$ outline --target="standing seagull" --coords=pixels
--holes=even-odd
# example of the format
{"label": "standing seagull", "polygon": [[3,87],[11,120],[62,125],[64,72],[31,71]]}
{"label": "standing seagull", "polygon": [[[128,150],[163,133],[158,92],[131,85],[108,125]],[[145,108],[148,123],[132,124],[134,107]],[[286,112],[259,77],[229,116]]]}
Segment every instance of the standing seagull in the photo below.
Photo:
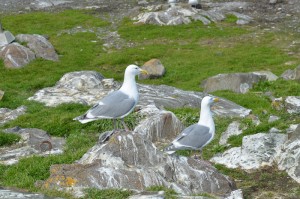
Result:
{"label": "standing seagull", "polygon": [[184,149],[193,150],[197,150],[202,151],[202,148],[212,141],[213,138],[215,133],[215,126],[210,108],[213,103],[219,101],[219,99],[208,96],[207,96],[202,99],[201,105],[201,109],[199,122],[188,127],[183,130],[178,137],[174,139],[170,145],[163,150],[167,153],[171,154],[178,150],[186,150]]}
{"label": "standing seagull", "polygon": [[109,94],[103,98],[83,115],[77,117],[73,120],[77,120],[82,123],[85,123],[101,119],[113,119],[114,131],[116,130],[116,119],[120,119],[126,131],[129,130],[124,121],[124,117],[131,113],[135,107],[137,103],[139,98],[138,91],[135,79],[135,76],[141,74],[147,74],[147,71],[141,69],[135,65],[129,65],[125,70],[123,86],[120,89]]}

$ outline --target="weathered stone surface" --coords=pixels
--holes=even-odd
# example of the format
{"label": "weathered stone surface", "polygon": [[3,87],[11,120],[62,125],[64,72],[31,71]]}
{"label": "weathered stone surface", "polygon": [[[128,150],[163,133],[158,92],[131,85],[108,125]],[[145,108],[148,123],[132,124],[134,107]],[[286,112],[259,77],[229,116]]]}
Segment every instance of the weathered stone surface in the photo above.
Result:
{"label": "weathered stone surface", "polygon": [[226,131],[222,133],[219,143],[219,144],[224,145],[228,144],[227,143],[227,139],[228,140],[230,136],[234,135],[238,135],[242,133],[243,131],[244,130],[240,129],[240,123],[236,121],[235,121],[230,124],[229,125]]}
{"label": "weathered stone surface", "polygon": [[[61,78],[54,87],[45,88],[39,91],[33,96],[28,99],[41,102],[48,106],[56,106],[63,103],[79,103],[91,105],[96,103],[110,92],[117,89],[120,85],[120,84],[111,79],[104,79],[99,73],[92,71],[82,71],[78,72],[74,72],[66,74]],[[199,108],[201,101],[205,94],[200,92],[185,91],[172,87],[164,85],[154,86],[156,85],[146,85],[138,84],[140,96],[138,107],[154,104],[158,107],[178,108],[181,107],[190,107]],[[243,117],[248,116],[251,110],[242,107],[234,103],[224,99],[221,99],[215,106],[214,113],[221,116],[236,117]]]}
{"label": "weathered stone surface", "polygon": [[[240,168],[250,172],[256,169],[259,169],[265,166],[272,166],[277,165],[279,170],[284,170],[296,181],[300,184],[300,125],[293,125],[287,129],[288,135],[279,133],[279,131],[274,130],[270,130],[270,133],[259,133],[254,135],[246,136],[243,138],[243,142],[241,147],[235,147],[228,150],[221,154],[214,156],[211,161],[219,164],[223,164],[229,168]],[[277,132],[277,133],[271,133],[272,132]]]}
{"label": "weathered stone surface", "polygon": [[287,139],[287,135],[283,134],[273,133],[259,133],[252,135],[243,137],[242,147],[236,147],[232,148],[220,155],[214,156],[211,160],[212,162],[225,165],[230,168],[239,168],[243,169],[247,171],[252,171],[260,168],[264,166],[273,166],[275,159],[278,155],[282,146]]}
{"label": "weathered stone surface", "polygon": [[283,79],[290,80],[296,80],[300,81],[300,66],[296,67],[296,68],[292,70],[290,69],[285,71],[281,76]]}
{"label": "weathered stone surface", "polygon": [[0,51],[0,58],[4,59],[4,63],[5,67],[10,68],[20,68],[27,64],[31,61],[35,59],[35,54],[29,49],[23,46],[18,43],[14,42],[3,47]]}
{"label": "weathered stone surface", "polygon": [[5,92],[1,90],[0,91],[0,99],[1,101],[3,97]]}
{"label": "weathered stone surface", "polygon": [[0,188],[0,199],[63,199],[61,198],[56,198],[58,197],[53,198],[53,197],[46,196],[43,194],[29,193],[17,191],[13,190],[5,189]]}
{"label": "weathered stone surface", "polygon": [[163,8],[158,10],[157,7],[149,6],[146,12],[142,13],[132,19],[137,20],[136,24],[137,23],[151,24],[160,25],[174,25],[187,24],[193,21],[190,19],[197,20],[201,20],[204,24],[208,24],[212,22],[216,22],[224,20],[226,14],[234,14],[239,20],[238,24],[246,24],[253,20],[252,18],[246,15],[235,12],[232,12],[232,10],[224,9],[215,9],[215,8],[208,10],[195,9],[195,4],[192,8],[183,4],[176,4],[176,2],[171,2],[172,6],[166,9],[162,6],[159,8]]}
{"label": "weathered stone surface", "polygon": [[17,134],[21,136],[21,140],[17,144],[7,147],[0,148],[0,163],[2,164],[9,165],[17,163],[19,159],[25,157],[35,155],[40,155],[44,156],[52,154],[61,154],[63,151],[63,147],[65,143],[64,138],[51,137],[44,131],[39,129],[29,128],[24,129],[17,127],[13,128],[7,129],[3,132]]}
{"label": "weathered stone surface", "polygon": [[262,76],[266,76],[267,81],[276,81],[278,78],[278,76],[277,76],[270,71],[256,71],[252,73]]}
{"label": "weathered stone surface", "polygon": [[230,90],[234,92],[240,93],[244,93],[248,92],[249,89],[252,88],[253,84],[258,82],[261,81],[265,81],[267,77],[263,75],[263,76],[252,73],[233,73],[231,74],[220,74],[209,78],[203,81],[201,85],[204,89],[205,92],[213,92],[219,90]]}
{"label": "weathered stone surface", "polygon": [[4,46],[11,43],[15,40],[15,38],[12,34],[11,32],[7,31],[1,32],[1,28],[0,31],[0,47]]}
{"label": "weathered stone surface", "polygon": [[148,61],[147,61],[141,68],[147,71],[149,73],[146,75],[142,75],[144,74],[139,75],[139,79],[149,79],[162,77],[165,73],[165,69],[163,65],[159,59],[152,59]]}
{"label": "weathered stone surface", "polygon": [[164,192],[165,191],[161,191],[157,193],[149,192],[145,192],[138,194],[133,195],[128,198],[129,199],[165,199]]}
{"label": "weathered stone surface", "polygon": [[300,125],[298,125],[294,132],[290,133],[287,141],[283,146],[280,155],[279,155],[277,160],[278,168],[281,170],[285,170],[289,175],[290,176],[299,183],[300,183]]}
{"label": "weathered stone surface", "polygon": [[155,144],[157,148],[162,148],[172,141],[173,138],[176,137],[177,133],[182,131],[184,127],[180,120],[175,116],[173,112],[158,109],[155,105],[148,105],[141,110],[137,112],[141,117],[145,117],[145,119],[143,120],[135,127],[134,132],[140,132],[138,133],[142,135],[148,140],[149,140]]}
{"label": "weathered stone surface", "polygon": [[36,55],[36,57],[42,58],[48,60],[56,61],[58,60],[58,56],[52,44],[44,37],[40,35],[34,34],[33,35],[27,34],[20,34],[16,36],[16,39],[21,42],[25,42],[29,49],[31,49]]}
{"label": "weathered stone surface", "polygon": [[[181,194],[188,194],[204,192],[225,196],[233,190],[235,186],[233,182],[221,174],[209,164],[201,160],[197,161],[190,158],[164,155],[148,138],[151,132],[142,133],[136,132],[116,132],[105,144],[98,144],[91,148],[80,160],[73,164],[69,165],[53,165],[51,168],[51,174],[44,184],[44,188],[55,188],[61,190],[70,190],[79,197],[83,188],[92,187],[101,189],[110,188],[123,188],[137,190],[144,190],[146,187],[158,185],[169,187]],[[159,136],[164,137],[165,135]]]}
{"label": "weathered stone surface", "polygon": [[221,174],[207,162],[200,160],[198,161],[190,158],[166,155],[157,147],[162,140],[170,142],[183,128],[181,123],[174,114],[168,111],[160,110],[152,105],[142,108],[138,113],[144,118],[138,125],[133,132],[115,132],[106,142],[97,144],[88,151],[81,159],[70,165],[53,165],[51,168],[51,176],[43,183],[43,187],[69,191],[77,197],[82,196],[84,188],[92,187],[100,189],[113,188],[118,188],[142,191],[151,186],[159,185],[169,187],[181,194],[185,195],[194,193],[205,192],[216,194],[220,196],[228,196],[235,188],[235,184],[225,176]]}
{"label": "weathered stone surface", "polygon": [[285,103],[288,113],[300,113],[300,96],[289,96],[285,99]]}
{"label": "weathered stone surface", "polygon": [[2,125],[10,121],[15,119],[26,112],[27,108],[28,107],[22,106],[18,107],[17,109],[13,110],[6,108],[0,108],[0,125]]}
{"label": "weathered stone surface", "polygon": [[71,3],[74,1],[66,0],[35,0],[35,2],[31,3],[35,8],[40,9],[44,9],[49,7],[53,7],[61,4],[66,4]]}

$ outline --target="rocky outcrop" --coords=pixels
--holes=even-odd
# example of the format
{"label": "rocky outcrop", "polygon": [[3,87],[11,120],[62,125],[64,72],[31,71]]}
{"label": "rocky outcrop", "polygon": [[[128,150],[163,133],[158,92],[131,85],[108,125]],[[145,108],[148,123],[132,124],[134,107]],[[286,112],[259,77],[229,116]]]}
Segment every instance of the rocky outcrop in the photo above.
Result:
{"label": "rocky outcrop", "polygon": [[139,75],[139,79],[150,79],[162,77],[165,73],[166,72],[165,69],[160,60],[156,59],[152,59],[145,63],[144,64],[141,68],[147,71],[149,73],[146,75],[143,74]]}
{"label": "rocky outcrop", "polygon": [[234,183],[227,177],[221,174],[207,162],[186,157],[170,156],[163,154],[155,144],[157,141],[173,139],[182,129],[182,125],[178,124],[179,120],[170,112],[162,111],[149,106],[146,110],[141,110],[142,115],[148,115],[136,128],[133,132],[117,132],[110,137],[106,142],[97,144],[88,151],[81,159],[70,165],[55,165],[51,166],[50,176],[43,184],[43,188],[52,188],[62,190],[70,191],[77,196],[82,196],[82,189],[92,187],[100,189],[113,188],[124,188],[132,190],[144,190],[148,187],[158,185],[168,187],[173,189],[177,192],[184,195],[189,194],[205,192],[222,196],[228,196],[235,188]]}
{"label": "rocky outcrop", "polygon": [[[93,71],[79,71],[65,74],[57,83],[54,87],[45,88],[40,90],[28,99],[44,103],[47,106],[56,106],[63,103],[78,103],[92,105],[96,103],[110,92],[119,88],[120,84],[112,79],[103,79],[102,75]],[[145,106],[152,104],[158,107],[176,108],[187,107],[200,108],[201,99],[206,95],[200,92],[185,91],[172,87],[164,85],[146,85],[138,84],[140,96],[138,107]],[[221,99],[215,107],[214,113],[221,116],[236,117],[243,117],[248,116],[251,110],[242,107],[234,103],[224,99]]]}
{"label": "rocky outcrop", "polygon": [[278,165],[279,170],[284,170],[295,180],[300,184],[300,125],[296,125],[299,126],[295,129],[290,128],[291,133],[287,134],[277,133],[259,133],[254,135],[244,136],[243,139],[242,146],[232,148],[226,151],[222,154],[217,154],[210,160],[215,163],[222,164],[229,168],[240,168],[249,172],[259,169],[265,166],[273,166]]}
{"label": "rocky outcrop", "polygon": [[5,67],[10,68],[20,68],[27,64],[36,58],[34,53],[29,49],[23,46],[18,43],[14,42],[3,47],[0,51],[0,58],[4,60],[4,63]]}
{"label": "rocky outcrop", "polygon": [[196,21],[200,20],[205,25],[209,24],[212,22],[216,22],[221,21],[225,19],[227,14],[235,15],[238,19],[237,24],[241,24],[239,25],[250,23],[253,19],[249,16],[233,11],[235,9],[221,9],[215,8],[207,10],[198,9],[194,8],[189,5],[185,4],[177,4],[170,7],[164,6],[166,5],[150,6],[146,7],[146,12],[142,13],[132,19],[138,21],[134,23],[150,24],[161,25],[175,25],[186,24],[190,23],[194,20]]}
{"label": "rocky outcrop", "polygon": [[45,131],[39,129],[29,128],[24,129],[17,127],[4,130],[5,133],[12,133],[17,134],[21,136],[21,140],[17,143],[11,146],[7,147],[0,148],[0,164],[11,165],[17,163],[19,159],[26,157],[35,155],[39,155],[44,156],[52,154],[61,154],[63,151],[63,147],[65,143],[65,139],[63,138],[50,137]]}
{"label": "rocky outcrop", "polygon": [[40,35],[36,34],[31,35],[29,34],[20,34],[16,36],[16,38],[17,40],[22,43],[26,43],[26,46],[35,53],[36,57],[38,58],[42,58],[47,60],[58,61],[58,56],[52,44],[44,37]]}
{"label": "rocky outcrop", "polygon": [[266,79],[266,75],[262,75],[253,73],[234,73],[230,74],[220,74],[209,78],[203,81],[201,85],[204,89],[205,92],[212,92],[220,90],[230,90],[237,93],[245,93],[249,91],[252,87],[254,83],[258,83],[260,81],[265,81]]}
{"label": "rocky outcrop", "polygon": [[300,96],[288,96],[285,100],[285,105],[288,112],[289,113],[298,113],[299,115],[300,111]]}
{"label": "rocky outcrop", "polygon": [[22,106],[18,107],[17,109],[13,110],[6,108],[0,108],[0,125],[2,125],[10,121],[15,119],[26,112],[27,108],[28,107]]}

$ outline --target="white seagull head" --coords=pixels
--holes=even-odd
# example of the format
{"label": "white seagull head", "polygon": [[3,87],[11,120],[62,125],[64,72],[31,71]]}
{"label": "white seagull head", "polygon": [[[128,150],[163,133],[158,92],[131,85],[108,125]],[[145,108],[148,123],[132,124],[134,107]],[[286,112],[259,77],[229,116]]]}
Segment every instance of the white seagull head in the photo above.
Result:
{"label": "white seagull head", "polygon": [[141,74],[148,74],[148,72],[142,69],[135,65],[131,65],[127,66],[127,67],[125,71],[125,77],[126,75],[131,76],[135,76]]}
{"label": "white seagull head", "polygon": [[219,100],[219,98],[209,96],[205,96],[202,100],[201,104],[201,108],[203,106],[211,106],[214,102],[218,102]]}

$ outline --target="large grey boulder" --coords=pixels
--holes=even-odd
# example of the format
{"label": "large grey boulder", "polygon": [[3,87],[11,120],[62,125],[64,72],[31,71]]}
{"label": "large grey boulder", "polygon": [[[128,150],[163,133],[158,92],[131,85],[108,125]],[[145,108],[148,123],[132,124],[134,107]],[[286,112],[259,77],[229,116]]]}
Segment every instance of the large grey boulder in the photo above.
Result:
{"label": "large grey boulder", "polygon": [[0,108],[0,126],[6,123],[15,119],[21,115],[22,115],[26,112],[27,108],[28,107],[22,106],[18,107],[18,108],[14,110],[6,108]]}
{"label": "large grey boulder", "polygon": [[4,130],[5,133],[12,133],[17,134],[21,136],[21,140],[17,143],[11,146],[7,147],[0,148],[0,164],[11,165],[17,163],[19,159],[30,156],[37,155],[46,156],[52,154],[61,154],[63,151],[63,147],[65,143],[65,139],[63,138],[50,137],[45,131],[39,129],[31,128],[26,128],[24,129],[17,127]]}
{"label": "large grey boulder", "polygon": [[5,67],[10,68],[20,68],[24,66],[36,58],[34,53],[29,49],[15,42],[7,45],[0,49],[0,58],[3,59],[4,59],[4,63]]}
{"label": "large grey boulder", "polygon": [[176,123],[180,122],[172,113],[158,110],[152,107],[148,107],[142,114],[148,115],[133,132],[116,132],[105,143],[98,143],[94,146],[79,160],[72,164],[66,165],[51,165],[50,176],[43,184],[44,187],[54,189],[71,191],[74,195],[78,197],[83,195],[82,189],[92,187],[100,189],[115,188],[123,188],[133,190],[143,191],[148,187],[158,185],[168,187],[173,189],[179,193],[185,195],[196,193],[206,192],[220,196],[228,196],[235,188],[235,184],[227,177],[221,174],[210,164],[204,161],[185,157],[171,156],[162,153],[157,147],[154,142],[173,139],[181,130],[181,125]]}
{"label": "large grey boulder", "polygon": [[296,113],[296,114],[298,113],[299,115],[300,111],[300,96],[288,96],[285,100],[285,105],[288,112],[289,113]]}
{"label": "large grey boulder", "polygon": [[[102,75],[94,71],[79,71],[65,74],[57,83],[54,87],[45,88],[40,90],[28,99],[44,103],[47,106],[56,106],[63,103],[78,103],[90,105],[93,105],[110,92],[119,88],[120,84],[112,79],[103,79]],[[200,92],[184,91],[170,86],[162,85],[157,86],[155,85],[146,85],[138,84],[140,99],[137,108],[145,105],[153,104],[158,107],[177,108],[183,107],[200,108],[201,99],[206,95]],[[215,106],[214,113],[221,116],[236,117],[246,117],[251,111],[225,99],[220,99],[220,102]]]}
{"label": "large grey boulder", "polygon": [[253,73],[234,73],[230,74],[220,74],[209,78],[203,81],[201,85],[204,89],[205,92],[212,92],[220,90],[230,90],[237,93],[245,93],[249,91],[253,86],[253,84],[257,83],[260,81],[265,81],[266,79],[266,75],[261,75]]}
{"label": "large grey boulder", "polygon": [[44,37],[40,35],[36,34],[31,35],[29,34],[20,34],[16,36],[16,38],[17,40],[22,43],[26,43],[27,47],[33,51],[36,55],[36,57],[41,58],[48,60],[56,61],[58,60],[58,56],[52,44]]}

